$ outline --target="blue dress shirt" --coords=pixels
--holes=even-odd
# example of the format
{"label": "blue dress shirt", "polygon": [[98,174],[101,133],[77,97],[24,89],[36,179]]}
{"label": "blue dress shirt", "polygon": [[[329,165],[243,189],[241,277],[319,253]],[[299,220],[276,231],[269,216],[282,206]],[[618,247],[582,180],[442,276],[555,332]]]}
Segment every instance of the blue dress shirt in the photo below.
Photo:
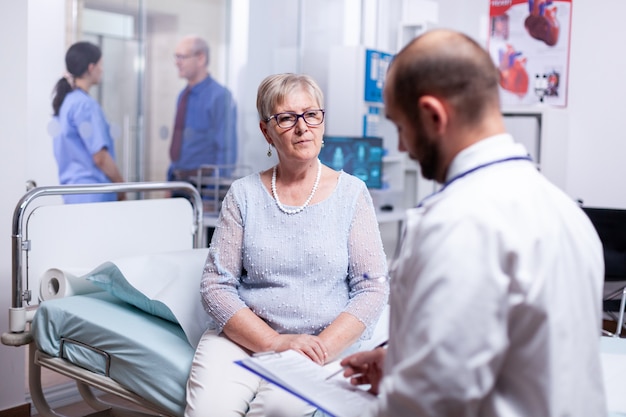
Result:
{"label": "blue dress shirt", "polygon": [[[218,165],[235,164],[237,157],[236,110],[236,106],[229,90],[215,81],[211,76],[207,76],[204,80],[192,87],[188,100],[180,157],[177,161],[172,162],[168,171],[168,179],[173,179],[174,170],[194,170],[203,165]],[[178,97],[179,102],[182,94],[182,90]]]}

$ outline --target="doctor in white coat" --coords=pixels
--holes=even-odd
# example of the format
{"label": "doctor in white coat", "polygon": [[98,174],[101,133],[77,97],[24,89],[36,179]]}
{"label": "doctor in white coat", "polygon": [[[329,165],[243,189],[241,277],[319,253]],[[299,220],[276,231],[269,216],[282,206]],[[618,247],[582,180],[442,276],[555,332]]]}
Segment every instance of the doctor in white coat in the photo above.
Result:
{"label": "doctor in white coat", "polygon": [[543,177],[520,144],[506,133],[499,106],[498,73],[487,52],[467,36],[439,29],[417,38],[396,56],[389,69],[384,92],[386,115],[398,128],[400,147],[420,164],[423,175],[442,184],[440,191],[409,211],[399,257],[391,264],[390,331],[389,347],[346,357],[341,363],[349,368],[343,373],[355,384],[368,383],[379,398],[375,407],[361,415],[399,417],[529,417],[573,417],[606,416],[606,409],[599,353],[603,275],[602,245],[590,221],[572,200]]}

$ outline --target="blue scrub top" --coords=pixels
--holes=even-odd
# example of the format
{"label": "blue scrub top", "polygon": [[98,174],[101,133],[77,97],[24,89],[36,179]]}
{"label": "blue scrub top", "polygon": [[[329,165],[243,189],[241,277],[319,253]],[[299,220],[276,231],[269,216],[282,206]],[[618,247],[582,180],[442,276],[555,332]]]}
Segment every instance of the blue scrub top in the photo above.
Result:
{"label": "blue scrub top", "polygon": [[[54,153],[57,163],[60,184],[78,184],[111,183],[110,179],[97,166],[92,159],[94,155],[105,147],[115,161],[114,143],[109,130],[109,125],[99,104],[83,90],[77,88],[66,96],[60,109],[59,115],[55,117],[59,130],[53,137]],[[108,201],[115,201],[117,197],[115,193],[107,193],[103,194],[91,194],[69,195],[64,196],[65,203],[74,203]]]}

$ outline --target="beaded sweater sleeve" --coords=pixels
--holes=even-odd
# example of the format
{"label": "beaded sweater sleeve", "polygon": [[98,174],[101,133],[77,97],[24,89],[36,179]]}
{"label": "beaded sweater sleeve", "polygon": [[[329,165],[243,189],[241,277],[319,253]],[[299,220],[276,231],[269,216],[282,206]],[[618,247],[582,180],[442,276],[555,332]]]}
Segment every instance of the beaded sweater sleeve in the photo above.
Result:
{"label": "beaded sweater sleeve", "polygon": [[388,275],[387,264],[374,207],[368,189],[364,185],[357,201],[355,212],[352,220],[349,237],[349,257],[350,261],[349,276],[350,300],[345,310],[360,319],[368,327],[362,338],[369,338],[373,327],[381,313],[388,299]]}

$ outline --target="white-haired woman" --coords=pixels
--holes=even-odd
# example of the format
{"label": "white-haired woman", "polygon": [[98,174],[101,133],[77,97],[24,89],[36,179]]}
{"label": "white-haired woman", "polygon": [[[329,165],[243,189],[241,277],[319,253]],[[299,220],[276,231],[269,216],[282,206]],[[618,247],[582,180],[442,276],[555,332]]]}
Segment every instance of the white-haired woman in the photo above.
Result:
{"label": "white-haired woman", "polygon": [[358,348],[370,337],[388,297],[388,282],[371,277],[387,277],[387,265],[372,201],[364,182],[344,172],[338,172],[321,164],[318,158],[323,143],[324,123],[323,95],[315,81],[306,75],[280,74],[267,77],[259,86],[257,100],[261,131],[269,146],[268,153],[276,152],[279,163],[268,170],[245,177],[233,183],[224,201],[202,278],[201,293],[205,308],[217,326],[204,334],[195,355],[187,388],[187,416],[310,416],[316,409],[232,362],[258,352],[294,350],[322,365]]}

